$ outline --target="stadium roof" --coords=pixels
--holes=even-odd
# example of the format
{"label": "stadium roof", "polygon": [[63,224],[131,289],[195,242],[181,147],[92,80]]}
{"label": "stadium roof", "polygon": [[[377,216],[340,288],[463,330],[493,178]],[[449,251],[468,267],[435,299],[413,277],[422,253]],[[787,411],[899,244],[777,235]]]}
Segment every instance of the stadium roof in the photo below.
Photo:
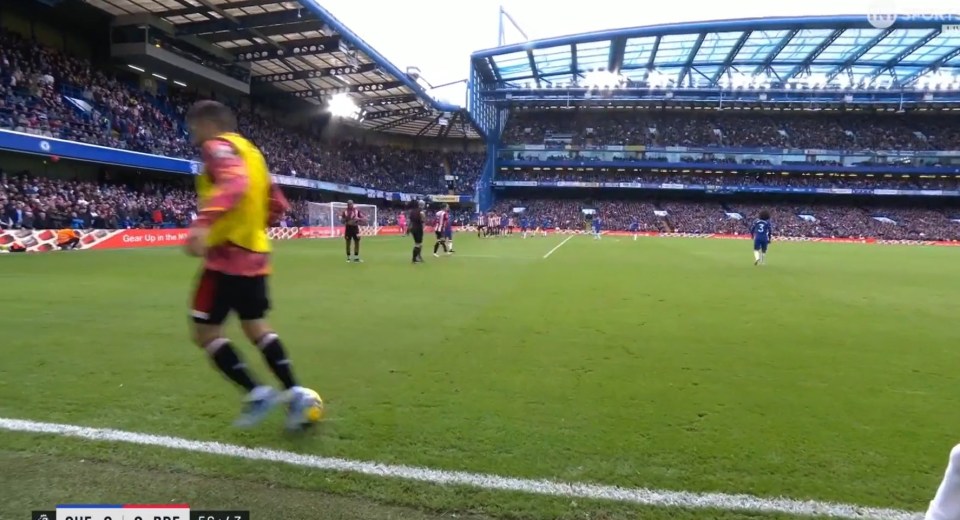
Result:
{"label": "stadium roof", "polygon": [[415,80],[391,63],[345,26],[315,0],[284,1],[276,0],[86,0],[90,4],[116,16],[148,13],[172,25],[178,35],[198,37],[233,54],[239,62],[249,62],[252,76],[251,84],[270,83],[293,96],[321,105],[324,99],[338,93],[346,93],[364,110],[365,116],[361,124],[365,129],[421,136],[448,137],[479,137],[466,114],[460,107],[438,102]]}
{"label": "stadium roof", "polygon": [[540,88],[591,84],[590,73],[620,73],[615,79],[630,84],[703,88],[752,85],[758,83],[787,85],[791,82],[802,82],[811,87],[898,87],[920,86],[956,88],[960,76],[960,16],[926,17],[910,15],[877,17],[854,15],[842,16],[766,18],[670,24],[597,32],[535,41],[475,52],[471,59],[482,80],[506,88]]}

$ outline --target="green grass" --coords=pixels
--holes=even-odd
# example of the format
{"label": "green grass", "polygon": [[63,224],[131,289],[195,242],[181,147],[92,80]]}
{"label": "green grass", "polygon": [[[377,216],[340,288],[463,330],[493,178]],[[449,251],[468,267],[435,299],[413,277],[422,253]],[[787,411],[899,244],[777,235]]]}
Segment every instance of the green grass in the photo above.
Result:
{"label": "green grass", "polygon": [[[477,240],[463,235],[456,241],[460,256],[409,265],[409,241],[397,238],[365,240],[365,265],[345,264],[340,241],[288,241],[277,245],[273,322],[288,346],[299,379],[326,397],[330,419],[315,435],[296,439],[280,434],[280,416],[249,432],[227,427],[237,411],[237,394],[187,341],[187,299],[197,264],[172,248],[0,257],[0,328],[6,336],[0,351],[0,416],[98,426],[350,458],[529,477],[696,491],[738,492],[921,510],[934,492],[960,423],[955,374],[960,358],[956,344],[957,250],[942,248],[795,243],[774,243],[767,266],[754,268],[748,242],[689,239],[572,239],[546,260],[541,257],[563,238]],[[23,468],[33,479],[0,470],[0,490],[17,483],[20,493],[0,493],[0,518],[24,518],[26,510],[64,501],[41,483],[60,474],[109,474],[118,478],[74,478],[61,484],[70,501],[189,501],[199,507],[232,507],[232,496],[257,511],[284,511],[283,518],[316,518],[314,500],[340,519],[357,509],[367,518],[416,518],[465,513],[500,517],[637,518],[635,507],[436,487],[136,447],[0,432],[0,467]],[[642,518],[746,518],[735,513],[642,509]],[[258,354],[245,347],[248,360],[266,379]]]}

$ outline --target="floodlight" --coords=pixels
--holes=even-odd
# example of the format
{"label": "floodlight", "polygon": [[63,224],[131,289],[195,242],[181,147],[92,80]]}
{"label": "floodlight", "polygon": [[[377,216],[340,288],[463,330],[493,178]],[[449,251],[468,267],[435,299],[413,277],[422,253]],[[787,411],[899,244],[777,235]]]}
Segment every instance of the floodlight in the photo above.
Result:
{"label": "floodlight", "polygon": [[329,100],[327,108],[332,115],[337,117],[357,119],[360,113],[360,109],[349,95],[345,93],[333,95]]}

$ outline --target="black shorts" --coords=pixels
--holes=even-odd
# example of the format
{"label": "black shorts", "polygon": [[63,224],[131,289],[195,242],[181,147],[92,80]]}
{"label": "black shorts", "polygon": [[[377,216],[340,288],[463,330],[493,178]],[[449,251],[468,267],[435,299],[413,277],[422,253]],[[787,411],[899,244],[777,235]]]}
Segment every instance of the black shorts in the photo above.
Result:
{"label": "black shorts", "polygon": [[412,228],[410,231],[411,236],[412,236],[415,243],[422,243],[423,241],[424,232],[423,228]]}
{"label": "black shorts", "polygon": [[235,311],[242,322],[264,318],[270,307],[267,286],[267,276],[237,276],[204,269],[200,274],[194,294],[191,315],[195,323],[201,324],[218,325],[223,323],[231,311]]}
{"label": "black shorts", "polygon": [[354,239],[360,240],[360,230],[359,226],[355,225],[347,225],[345,228],[345,232],[344,237],[349,240]]}
{"label": "black shorts", "polygon": [[438,229],[435,231],[436,239],[439,240],[443,240],[444,237],[442,231]]}

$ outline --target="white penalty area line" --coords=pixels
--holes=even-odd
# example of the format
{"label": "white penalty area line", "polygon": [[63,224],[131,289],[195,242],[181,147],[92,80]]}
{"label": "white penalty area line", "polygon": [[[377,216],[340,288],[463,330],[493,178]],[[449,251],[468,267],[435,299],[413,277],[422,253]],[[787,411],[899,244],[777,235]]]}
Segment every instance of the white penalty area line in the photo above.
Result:
{"label": "white penalty area line", "polygon": [[517,492],[556,497],[608,501],[648,506],[787,514],[806,517],[826,517],[846,519],[915,520],[922,518],[922,514],[905,511],[826,502],[793,500],[785,498],[766,498],[743,494],[699,493],[639,488],[625,488],[583,483],[513,478],[498,475],[473,473],[322,457],[265,448],[253,448],[215,442],[190,440],[175,437],[34,421],[0,418],[0,430],[57,435],[101,442],[115,442],[163,448],[256,461],[280,463],[323,470],[413,481],[432,484],[465,486],[479,489]]}
{"label": "white penalty area line", "polygon": [[574,237],[576,235],[570,235],[556,246],[546,253],[543,257],[543,259],[547,259],[549,257],[556,251]]}

